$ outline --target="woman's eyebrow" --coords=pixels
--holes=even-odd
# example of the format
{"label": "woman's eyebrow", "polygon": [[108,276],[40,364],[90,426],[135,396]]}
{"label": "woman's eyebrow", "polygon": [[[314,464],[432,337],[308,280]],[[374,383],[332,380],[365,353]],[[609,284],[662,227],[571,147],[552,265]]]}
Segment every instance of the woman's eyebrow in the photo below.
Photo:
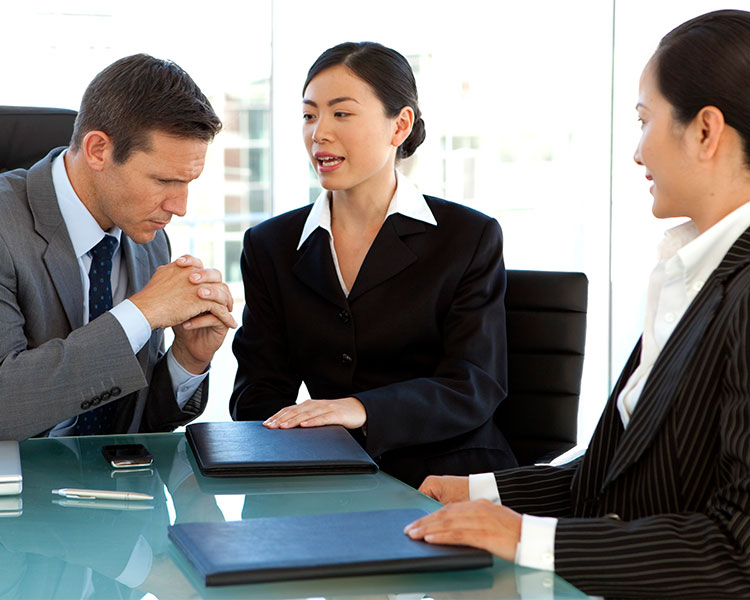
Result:
{"label": "woman's eyebrow", "polygon": [[[327,102],[327,106],[332,106],[338,103],[348,101],[352,101],[359,104],[359,103],[354,97],[343,96],[332,99]],[[303,104],[309,105],[317,108],[317,103],[312,100],[308,99],[303,99]]]}
{"label": "woman's eyebrow", "polygon": [[344,96],[342,97],[338,97],[331,100],[327,103],[328,106],[332,106],[335,104],[347,101],[352,101],[356,103],[359,103],[355,98],[351,97]]}

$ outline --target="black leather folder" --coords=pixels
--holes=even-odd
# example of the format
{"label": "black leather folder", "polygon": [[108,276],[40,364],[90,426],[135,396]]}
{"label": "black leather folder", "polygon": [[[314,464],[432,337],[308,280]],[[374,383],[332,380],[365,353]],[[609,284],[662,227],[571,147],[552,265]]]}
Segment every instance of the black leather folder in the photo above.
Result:
{"label": "black leather folder", "polygon": [[186,436],[201,473],[206,476],[233,477],[291,475],[374,473],[379,470],[376,464],[345,428],[337,425],[311,428],[297,428],[284,430],[265,428],[260,421],[242,421],[236,422],[197,423],[186,426]]}
{"label": "black leather folder", "polygon": [[443,571],[490,567],[493,562],[492,555],[482,550],[461,546],[433,545],[411,539],[403,533],[404,526],[427,513],[414,508],[376,511],[248,519],[240,521],[177,524],[169,527],[168,536],[204,580],[206,586],[230,585],[340,576],[352,576],[429,571]]}

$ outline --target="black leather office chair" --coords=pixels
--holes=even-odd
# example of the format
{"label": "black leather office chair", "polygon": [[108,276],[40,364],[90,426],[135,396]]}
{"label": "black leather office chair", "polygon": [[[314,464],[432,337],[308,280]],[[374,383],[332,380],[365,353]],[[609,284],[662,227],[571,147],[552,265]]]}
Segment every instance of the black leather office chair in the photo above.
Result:
{"label": "black leather office chair", "polygon": [[506,309],[508,352],[508,397],[502,402],[495,415],[496,421],[504,433],[520,464],[525,465],[548,461],[574,446],[577,439],[577,420],[585,342],[588,280],[583,273],[508,270],[507,275]]}
{"label": "black leather office chair", "polygon": [[76,111],[64,109],[30,107],[0,106],[0,172],[18,168],[28,168],[57,146],[66,146],[70,142]]}

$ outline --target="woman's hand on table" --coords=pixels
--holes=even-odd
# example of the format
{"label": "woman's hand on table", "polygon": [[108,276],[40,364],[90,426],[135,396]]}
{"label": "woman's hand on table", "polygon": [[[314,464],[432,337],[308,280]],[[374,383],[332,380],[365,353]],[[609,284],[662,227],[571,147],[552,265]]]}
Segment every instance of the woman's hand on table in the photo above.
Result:
{"label": "woman's hand on table", "polygon": [[407,525],[404,531],[410,538],[436,544],[467,545],[483,549],[510,562],[514,562],[516,549],[521,537],[522,515],[505,506],[494,505],[486,499],[450,504],[435,512]]}
{"label": "woman's hand on table", "polygon": [[363,404],[357,399],[353,397],[348,397],[337,399],[311,399],[298,404],[286,407],[263,422],[266,427],[286,429],[296,427],[314,427],[326,425],[341,425],[349,429],[353,429],[363,426],[367,419],[367,414]]}

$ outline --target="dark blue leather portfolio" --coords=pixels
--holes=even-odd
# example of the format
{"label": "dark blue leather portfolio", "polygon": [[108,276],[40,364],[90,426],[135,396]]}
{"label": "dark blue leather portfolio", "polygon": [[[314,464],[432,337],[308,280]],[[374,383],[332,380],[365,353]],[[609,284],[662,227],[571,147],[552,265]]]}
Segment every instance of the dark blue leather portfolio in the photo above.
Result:
{"label": "dark blue leather portfolio", "polygon": [[186,427],[186,436],[201,473],[206,476],[240,477],[255,476],[372,473],[379,471],[377,465],[344,427],[336,425],[311,428],[297,428],[284,430],[265,428],[260,421],[207,422],[191,424]]}
{"label": "dark blue leather portfolio", "polygon": [[427,513],[414,508],[363,512],[260,518],[228,522],[187,523],[170,526],[168,536],[203,579],[206,586],[230,585],[338,576],[353,576],[428,571],[443,571],[490,567],[493,562],[492,555],[482,550],[461,546],[433,545],[411,539],[403,533],[404,526]]}

